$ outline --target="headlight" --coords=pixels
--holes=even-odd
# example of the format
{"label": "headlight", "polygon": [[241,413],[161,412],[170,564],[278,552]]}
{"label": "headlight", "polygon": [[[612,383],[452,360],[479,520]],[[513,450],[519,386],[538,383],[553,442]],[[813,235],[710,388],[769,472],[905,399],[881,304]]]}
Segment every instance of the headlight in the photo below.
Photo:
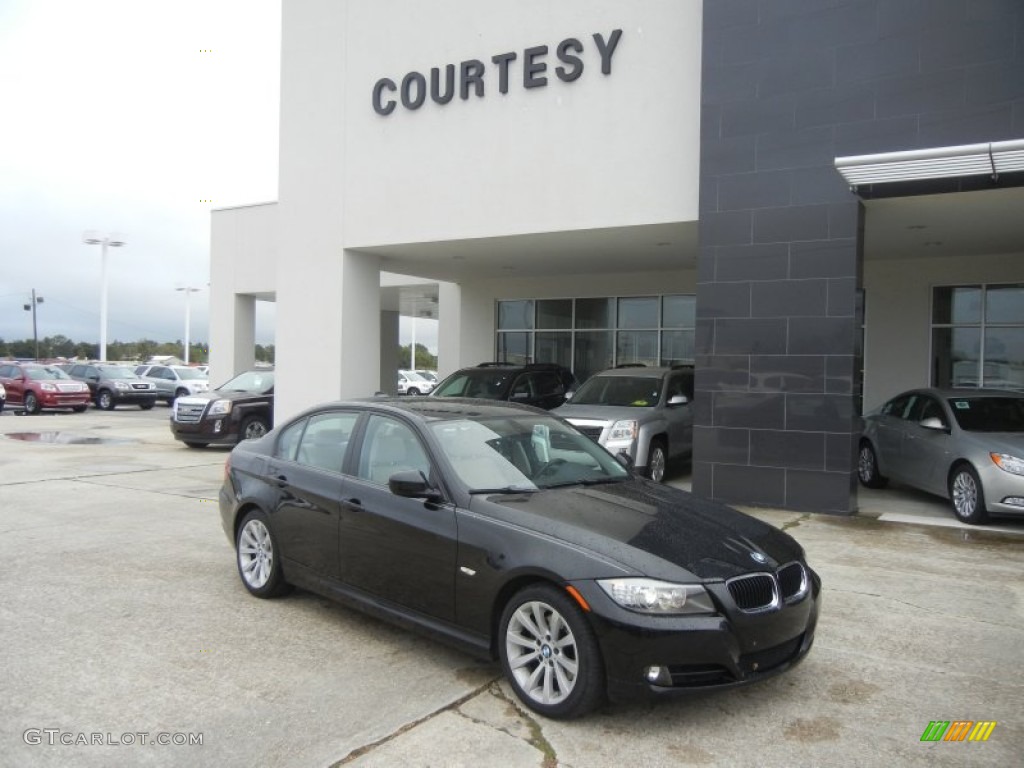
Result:
{"label": "headlight", "polygon": [[54,384],[47,382],[43,382],[41,385],[41,390],[49,392],[56,392],[58,388]]}
{"label": "headlight", "polygon": [[597,583],[614,602],[625,609],[648,614],[704,614],[715,613],[715,609],[710,597],[701,585],[679,584],[644,578],[599,579]]}
{"label": "headlight", "polygon": [[231,413],[233,401],[221,399],[213,401],[208,412],[209,415],[225,415]]}
{"label": "headlight", "polygon": [[632,441],[637,437],[638,429],[638,422],[635,420],[620,420],[613,424],[607,438],[608,442],[615,442]]}
{"label": "headlight", "polygon": [[129,386],[126,382],[120,381],[115,381],[114,384],[115,388],[119,390],[128,390]]}
{"label": "headlight", "polygon": [[991,460],[1001,469],[1007,472],[1018,475],[1024,475],[1024,459],[1012,455],[999,453],[990,453]]}

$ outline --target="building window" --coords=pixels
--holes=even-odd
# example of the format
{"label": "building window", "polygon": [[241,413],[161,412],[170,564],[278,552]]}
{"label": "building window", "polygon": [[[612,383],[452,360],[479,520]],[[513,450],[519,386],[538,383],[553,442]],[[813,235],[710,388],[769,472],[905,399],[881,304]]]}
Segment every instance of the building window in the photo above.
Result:
{"label": "building window", "polygon": [[932,385],[940,387],[984,387],[1006,389],[1024,389],[1024,284],[936,287],[933,291],[932,326]]}
{"label": "building window", "polygon": [[598,371],[620,364],[639,363],[650,366],[692,363],[694,358],[695,296],[690,295],[659,296],[583,298],[577,299],[534,299],[499,301],[497,307],[496,359],[505,362],[553,362],[571,369],[581,382]]}

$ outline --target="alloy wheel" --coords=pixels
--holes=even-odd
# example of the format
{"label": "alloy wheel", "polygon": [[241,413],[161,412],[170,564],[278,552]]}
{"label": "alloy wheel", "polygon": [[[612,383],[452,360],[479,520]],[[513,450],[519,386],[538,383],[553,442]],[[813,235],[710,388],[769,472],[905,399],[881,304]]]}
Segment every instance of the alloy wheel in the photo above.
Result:
{"label": "alloy wheel", "polygon": [[955,477],[952,486],[952,502],[958,516],[964,519],[970,518],[975,512],[978,506],[978,489],[973,477],[968,471],[961,471]]}
{"label": "alloy wheel", "polygon": [[273,546],[269,531],[259,519],[251,519],[244,526],[239,536],[238,555],[239,567],[242,577],[250,588],[259,589],[265,586],[270,578],[274,564],[273,559],[274,555]]}
{"label": "alloy wheel", "polygon": [[578,653],[576,639],[564,617],[549,604],[537,601],[523,603],[512,615],[507,627],[505,640],[508,665],[520,689],[533,701],[542,705],[560,704],[573,692],[579,673]]}

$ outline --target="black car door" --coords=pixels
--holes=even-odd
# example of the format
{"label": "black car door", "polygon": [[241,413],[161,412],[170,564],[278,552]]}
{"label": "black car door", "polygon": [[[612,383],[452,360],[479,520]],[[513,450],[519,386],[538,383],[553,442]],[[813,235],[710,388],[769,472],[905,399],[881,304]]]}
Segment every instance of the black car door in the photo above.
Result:
{"label": "black car door", "polygon": [[388,488],[388,479],[394,473],[407,470],[418,470],[431,479],[433,470],[425,445],[411,425],[397,418],[380,414],[371,414],[367,419],[358,450],[351,455],[342,503],[340,534],[341,579],[349,585],[412,610],[443,620],[454,619],[454,573],[456,565],[457,539],[454,506],[394,495]]}
{"label": "black car door", "polygon": [[341,471],[350,436],[358,420],[358,413],[345,411],[331,411],[314,415],[291,426],[281,434],[266,473],[270,482],[277,486],[277,502],[272,513],[272,523],[284,560],[297,564],[320,576],[337,579],[339,574],[338,553],[339,506],[344,480]]}

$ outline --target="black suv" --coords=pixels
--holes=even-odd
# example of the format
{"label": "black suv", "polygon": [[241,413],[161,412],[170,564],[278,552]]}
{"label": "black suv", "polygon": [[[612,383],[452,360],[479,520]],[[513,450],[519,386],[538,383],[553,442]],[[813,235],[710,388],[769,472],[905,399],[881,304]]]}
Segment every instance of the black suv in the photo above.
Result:
{"label": "black suv", "polygon": [[141,379],[130,367],[111,364],[64,364],[63,368],[71,378],[87,383],[97,407],[104,410],[112,410],[118,405],[137,405],[144,410],[152,409],[157,399],[157,391],[155,385]]}
{"label": "black suv", "polygon": [[572,372],[560,365],[544,363],[519,365],[510,363],[492,362],[458,370],[444,379],[435,387],[430,396],[435,397],[460,397],[507,401],[530,405],[550,410],[564,404],[566,392],[571,391],[576,384]]}
{"label": "black suv", "polygon": [[174,402],[170,419],[171,433],[188,447],[201,448],[211,444],[234,444],[241,440],[261,437],[273,427],[274,373],[269,369],[259,369],[242,373],[212,391],[178,397]]}

